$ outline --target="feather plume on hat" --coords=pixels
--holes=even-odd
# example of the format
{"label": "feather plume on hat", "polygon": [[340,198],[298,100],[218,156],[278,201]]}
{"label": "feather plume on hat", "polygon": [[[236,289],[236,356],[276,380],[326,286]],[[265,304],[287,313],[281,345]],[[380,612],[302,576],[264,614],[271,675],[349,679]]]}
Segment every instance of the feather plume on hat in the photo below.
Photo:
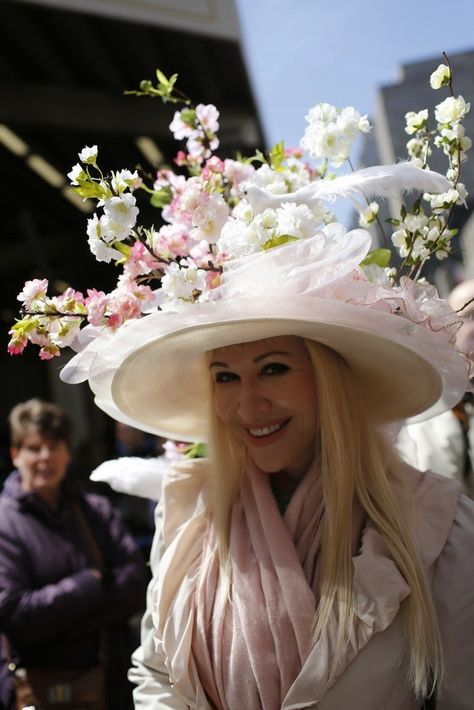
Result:
{"label": "feather plume on hat", "polygon": [[329,180],[317,180],[293,192],[282,194],[273,194],[264,190],[253,184],[248,184],[245,188],[246,198],[256,213],[261,212],[267,208],[275,208],[284,203],[292,203],[305,204],[309,207],[314,207],[319,201],[333,201],[338,198],[345,198],[355,201],[359,198],[384,198],[395,197],[407,192],[445,192],[452,186],[446,177],[434,171],[422,169],[409,162],[402,162],[394,165],[380,165],[367,168]]}

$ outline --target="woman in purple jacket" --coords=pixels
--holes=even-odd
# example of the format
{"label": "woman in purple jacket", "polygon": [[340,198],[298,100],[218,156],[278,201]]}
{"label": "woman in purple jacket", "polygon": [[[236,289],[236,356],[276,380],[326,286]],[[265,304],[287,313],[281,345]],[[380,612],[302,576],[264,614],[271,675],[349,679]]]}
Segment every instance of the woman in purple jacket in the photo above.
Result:
{"label": "woman in purple jacket", "polygon": [[117,514],[105,498],[79,493],[65,477],[70,460],[71,423],[66,414],[54,404],[32,400],[15,406],[10,415],[12,461],[16,468],[7,479],[0,497],[0,630],[8,640],[3,646],[4,659],[0,677],[0,702],[7,708],[14,707],[13,680],[7,668],[10,655],[18,668],[37,669],[84,670],[98,664],[100,654],[106,656],[107,702],[105,707],[125,710],[133,706],[126,676],[130,650],[127,622],[130,616],[142,608],[144,601],[145,570],[141,555]]}

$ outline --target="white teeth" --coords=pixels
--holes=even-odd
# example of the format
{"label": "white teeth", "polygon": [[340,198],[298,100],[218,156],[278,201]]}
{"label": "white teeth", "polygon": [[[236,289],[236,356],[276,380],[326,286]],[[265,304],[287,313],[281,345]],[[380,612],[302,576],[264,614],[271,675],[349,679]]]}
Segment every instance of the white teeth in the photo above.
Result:
{"label": "white teeth", "polygon": [[251,435],[259,437],[268,435],[280,429],[283,425],[283,423],[279,424],[277,424],[259,429],[248,429],[251,434]]}

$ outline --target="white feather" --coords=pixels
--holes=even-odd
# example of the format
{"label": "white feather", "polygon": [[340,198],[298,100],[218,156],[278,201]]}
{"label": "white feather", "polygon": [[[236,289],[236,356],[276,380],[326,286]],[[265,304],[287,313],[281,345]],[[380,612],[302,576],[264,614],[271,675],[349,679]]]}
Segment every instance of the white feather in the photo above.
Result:
{"label": "white feather", "polygon": [[333,179],[317,180],[293,192],[282,195],[275,195],[249,183],[245,190],[246,196],[254,211],[258,213],[269,207],[275,208],[284,203],[293,202],[300,204],[305,203],[311,208],[321,201],[332,201],[338,198],[344,198],[356,201],[361,198],[383,198],[396,197],[405,192],[422,192],[438,193],[447,191],[451,186],[447,178],[442,174],[429,170],[424,170],[408,162],[398,163],[399,164],[375,166],[359,170]]}
{"label": "white feather", "polygon": [[105,482],[115,491],[159,501],[161,494],[161,489],[163,473],[170,468],[171,463],[165,456],[151,458],[131,457],[123,457],[106,461],[99,465],[90,475],[90,479],[95,482]]}

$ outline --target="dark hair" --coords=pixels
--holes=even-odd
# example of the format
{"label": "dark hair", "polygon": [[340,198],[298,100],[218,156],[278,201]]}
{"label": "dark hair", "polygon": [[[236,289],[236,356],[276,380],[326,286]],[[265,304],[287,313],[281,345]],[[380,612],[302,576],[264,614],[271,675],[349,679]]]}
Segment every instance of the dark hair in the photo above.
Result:
{"label": "dark hair", "polygon": [[28,433],[32,430],[36,431],[46,438],[63,441],[70,447],[73,427],[72,420],[64,410],[56,404],[36,399],[31,399],[17,405],[11,410],[9,418],[11,445],[15,447],[20,447]]}

